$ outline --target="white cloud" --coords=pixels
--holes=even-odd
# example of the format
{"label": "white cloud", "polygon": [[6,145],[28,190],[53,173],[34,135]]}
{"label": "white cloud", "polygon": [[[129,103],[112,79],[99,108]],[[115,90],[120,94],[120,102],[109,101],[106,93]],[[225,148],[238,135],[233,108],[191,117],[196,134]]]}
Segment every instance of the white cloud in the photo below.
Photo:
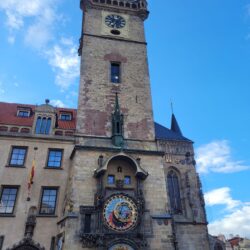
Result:
{"label": "white cloud", "polygon": [[206,203],[207,206],[222,205],[226,205],[227,210],[231,210],[241,204],[241,202],[237,200],[233,200],[230,194],[230,188],[226,187],[221,188],[217,189],[207,192],[204,196]]}
{"label": "white cloud", "polygon": [[49,63],[52,67],[56,74],[56,83],[61,89],[63,91],[67,89],[73,84],[75,80],[79,75],[79,58],[77,54],[77,48],[74,44],[72,40],[73,39],[63,38],[61,41],[59,45],[56,45],[51,49],[46,52],[46,55],[48,59]]}
{"label": "white cloud", "polygon": [[230,195],[230,188],[224,187],[225,188],[216,189],[209,192],[205,194],[205,199],[208,206],[225,205],[227,209],[227,214],[220,219],[212,221],[208,226],[209,233],[213,235],[225,234],[228,238],[231,234],[235,235],[239,235],[243,237],[250,237],[250,202],[243,202],[233,199]]}
{"label": "white cloud", "polygon": [[40,15],[42,15],[43,11],[51,7],[54,1],[50,0],[42,0],[44,1],[36,0],[3,0],[5,1],[0,1],[0,9],[2,9],[5,13],[7,18],[6,23],[7,27],[11,29],[20,29],[24,24],[24,18],[29,17],[36,17]]}
{"label": "white cloud", "polygon": [[242,237],[250,237],[250,204],[246,204],[241,207],[232,213],[219,220],[214,221],[208,225],[209,230],[210,234],[215,235],[223,234],[227,235],[227,236],[231,234],[235,235],[239,235]]}
{"label": "white cloud", "polygon": [[51,100],[50,103],[52,106],[58,107],[62,108],[66,106],[61,100]]}
{"label": "white cloud", "polygon": [[221,140],[223,141],[215,141],[205,145],[203,145],[196,150],[197,154],[196,160],[197,159],[198,172],[201,173],[217,172],[218,173],[230,173],[237,172],[245,170],[250,169],[250,166],[245,165],[243,161],[236,161],[232,159],[231,150],[230,145],[229,147],[229,142],[225,140]]}
{"label": "white cloud", "polygon": [[[6,25],[9,30],[8,42],[12,45],[15,41],[15,34],[22,29],[25,43],[31,48],[35,49],[36,52],[47,60],[52,69],[55,73],[55,82],[63,92],[64,91],[69,88],[74,82],[79,75],[79,60],[77,54],[77,47],[71,38],[64,37],[59,39],[54,31],[65,21],[61,14],[57,11],[56,7],[61,0],[6,0],[2,1],[0,0],[0,11],[3,10],[6,15]],[[55,43],[54,41],[60,41]]]}
{"label": "white cloud", "polygon": [[26,44],[33,47],[34,48],[39,50],[40,49],[44,48],[53,37],[52,32],[51,34],[50,28],[48,28],[42,23],[39,22],[34,24],[29,27],[26,34],[25,39]]}

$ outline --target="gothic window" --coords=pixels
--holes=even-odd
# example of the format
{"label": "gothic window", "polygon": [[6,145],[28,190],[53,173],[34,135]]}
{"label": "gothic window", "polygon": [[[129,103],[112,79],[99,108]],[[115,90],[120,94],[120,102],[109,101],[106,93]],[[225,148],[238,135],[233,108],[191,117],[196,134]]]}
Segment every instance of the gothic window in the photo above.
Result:
{"label": "gothic window", "polygon": [[107,183],[110,185],[114,185],[115,183],[115,176],[113,175],[108,175]]}
{"label": "gothic window", "polygon": [[179,182],[178,177],[175,171],[171,170],[168,174],[167,178],[168,188],[170,200],[171,209],[174,214],[178,214],[182,212],[181,205],[180,190],[179,186]]}
{"label": "gothic window", "polygon": [[46,188],[46,187],[42,189],[42,193],[40,209],[40,214],[47,215],[53,215],[55,214],[57,198],[58,188]]}
{"label": "gothic window", "polygon": [[117,169],[118,174],[119,173],[122,173],[122,167],[119,166]]}
{"label": "gothic window", "polygon": [[49,134],[51,125],[51,118],[49,117],[40,117],[40,115],[37,119],[36,124],[35,133],[38,134]]}
{"label": "gothic window", "polygon": [[11,153],[10,157],[9,166],[23,167],[24,165],[25,160],[27,151],[27,147],[12,147]]}
{"label": "gothic window", "polygon": [[111,62],[111,82],[114,83],[119,83],[121,82],[120,71],[120,63],[116,62]]}
{"label": "gothic window", "polygon": [[13,214],[16,200],[18,189],[18,187],[12,187],[4,186],[2,189],[1,197],[0,202],[0,214]]}
{"label": "gothic window", "polygon": [[48,159],[47,164],[47,168],[61,168],[62,159],[63,151],[64,150],[58,149],[49,149]]}

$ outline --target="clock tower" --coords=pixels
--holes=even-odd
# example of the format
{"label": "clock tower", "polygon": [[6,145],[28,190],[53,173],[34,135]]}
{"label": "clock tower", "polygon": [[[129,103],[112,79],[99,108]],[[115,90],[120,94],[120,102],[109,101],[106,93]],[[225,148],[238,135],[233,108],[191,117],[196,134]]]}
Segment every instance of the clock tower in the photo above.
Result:
{"label": "clock tower", "polygon": [[111,114],[115,104],[115,95],[118,94],[120,105],[124,118],[123,130],[125,139],[142,140],[147,140],[151,141],[155,139],[154,129],[147,57],[147,53],[144,29],[144,22],[148,15],[146,0],[104,0],[89,0],[87,1],[81,1],[81,7],[84,12],[83,16],[83,20],[81,44],[79,51],[81,58],[81,76],[79,96],[77,131],[79,135],[105,137],[110,137],[112,133]]}
{"label": "clock tower", "polygon": [[69,160],[71,165],[65,200],[64,219],[58,223],[60,232],[63,236],[64,242],[64,249],[77,250],[83,249],[110,250],[155,250],[159,249],[178,250],[208,250],[208,242],[206,220],[202,192],[199,179],[196,173],[192,141],[183,136],[174,115],[173,114],[171,130],[166,128],[154,122],[152,108],[147,55],[147,46],[144,30],[144,22],[149,14],[146,0],[81,0],[81,7],[83,11],[82,30],[79,51],[81,58],[81,72],[74,149]]}

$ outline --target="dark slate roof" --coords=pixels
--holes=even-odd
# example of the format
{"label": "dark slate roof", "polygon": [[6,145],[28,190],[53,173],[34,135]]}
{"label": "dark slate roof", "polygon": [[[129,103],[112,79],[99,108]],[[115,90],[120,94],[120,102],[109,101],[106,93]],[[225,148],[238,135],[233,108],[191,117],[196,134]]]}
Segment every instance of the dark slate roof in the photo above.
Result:
{"label": "dark slate roof", "polygon": [[174,114],[172,114],[171,125],[171,131],[172,131],[182,136],[182,133],[178,123]]}
{"label": "dark slate roof", "polygon": [[177,133],[159,124],[155,122],[155,131],[156,139],[164,140],[181,141],[185,141],[193,143],[192,142],[192,141],[183,136],[179,133]]}

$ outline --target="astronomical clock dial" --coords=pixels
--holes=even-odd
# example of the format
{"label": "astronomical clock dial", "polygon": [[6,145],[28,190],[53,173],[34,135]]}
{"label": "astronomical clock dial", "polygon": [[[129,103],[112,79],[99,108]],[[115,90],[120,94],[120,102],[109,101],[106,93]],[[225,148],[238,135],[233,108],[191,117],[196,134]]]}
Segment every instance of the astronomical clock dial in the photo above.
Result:
{"label": "astronomical clock dial", "polygon": [[107,16],[106,16],[105,20],[105,24],[109,27],[119,29],[124,28],[126,24],[126,20],[121,16],[112,14]]}
{"label": "astronomical clock dial", "polygon": [[138,219],[138,209],[136,205],[132,199],[124,195],[119,194],[121,195],[115,195],[110,197],[105,203],[103,213],[104,222],[107,227],[113,230],[120,232],[124,232],[129,230],[133,228],[137,225]]}
{"label": "astronomical clock dial", "polygon": [[113,246],[108,249],[110,250],[133,250],[135,249],[130,246],[131,245],[120,243],[122,244],[116,244]]}

